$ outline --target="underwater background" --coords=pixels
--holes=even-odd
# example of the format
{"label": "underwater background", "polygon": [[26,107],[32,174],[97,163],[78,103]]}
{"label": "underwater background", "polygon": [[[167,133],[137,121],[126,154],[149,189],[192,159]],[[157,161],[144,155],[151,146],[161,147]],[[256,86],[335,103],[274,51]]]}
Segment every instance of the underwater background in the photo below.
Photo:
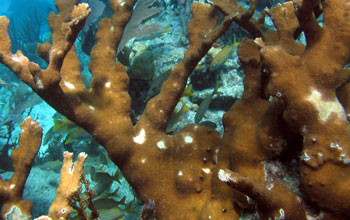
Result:
{"label": "underwater background", "polygon": [[[56,195],[64,151],[74,152],[74,156],[84,151],[89,155],[84,170],[86,180],[90,183],[89,187],[94,193],[94,203],[98,209],[104,210],[105,216],[100,219],[137,219],[141,209],[140,203],[116,166],[109,159],[106,152],[89,134],[61,115],[44,102],[22,82],[7,68],[0,63],[0,174],[6,180],[12,176],[13,170],[10,154],[18,144],[20,125],[27,116],[39,121],[44,133],[43,142],[25,186],[24,198],[33,201],[33,218],[47,213],[49,207]],[[130,79],[129,93],[132,97],[133,115],[136,121],[143,111],[146,102],[158,93],[162,84],[169,75],[172,67],[181,60],[189,42],[187,38],[187,25],[191,16],[190,7],[194,0],[140,0],[135,10],[149,10],[149,15],[138,18],[143,28],[136,33],[131,33],[127,40],[118,47],[118,61],[125,65]],[[228,32],[221,37],[210,51],[200,62],[187,83],[186,89],[171,118],[167,130],[169,134],[174,133],[190,123],[197,123],[216,129],[223,135],[222,116],[243,93],[243,69],[239,66],[236,49],[243,37],[249,37],[248,33],[234,23]],[[20,49],[30,60],[45,68],[48,64],[36,54],[36,44],[50,41],[51,33],[46,18],[51,11],[57,12],[53,0],[0,0],[0,16],[7,16],[10,20],[9,32],[12,43],[11,48],[13,53]],[[100,19],[112,14],[108,0],[86,0],[92,11],[75,44],[81,64],[81,72],[85,85],[89,85],[91,75],[88,68],[91,49],[95,42],[94,36]],[[266,7],[271,7],[281,1],[275,0],[260,1],[256,15]],[[242,0],[238,2],[246,9],[249,5],[250,1]],[[258,219],[257,215],[253,214],[241,217],[243,219]],[[273,29],[272,22],[266,18],[266,25]],[[293,175],[285,179],[293,185]],[[81,193],[83,194],[90,189],[85,189]],[[76,219],[74,212],[71,219]]]}

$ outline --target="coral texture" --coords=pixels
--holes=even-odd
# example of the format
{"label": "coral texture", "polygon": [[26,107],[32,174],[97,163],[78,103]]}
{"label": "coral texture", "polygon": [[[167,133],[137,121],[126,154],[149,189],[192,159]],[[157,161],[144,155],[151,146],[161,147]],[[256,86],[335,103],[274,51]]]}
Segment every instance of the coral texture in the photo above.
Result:
{"label": "coral texture", "polygon": [[[86,3],[74,7],[78,0],[55,0],[59,15],[52,13],[48,19],[52,32],[52,44],[39,45],[38,52],[50,65],[44,70],[29,60],[19,51],[13,55],[10,50],[10,41],[7,31],[9,20],[0,16],[0,62],[7,66],[54,108],[93,135],[98,142],[105,147],[111,159],[120,169],[143,203],[154,202],[156,218],[166,220],[201,219],[239,220],[240,210],[251,207],[254,199],[260,219],[307,219],[308,209],[305,203],[313,204],[326,219],[348,219],[350,203],[350,171],[349,78],[350,74],[344,67],[349,58],[350,36],[350,0],[294,0],[264,11],[257,20],[252,17],[259,1],[253,0],[246,11],[234,0],[212,0],[210,4],[194,2],[192,6],[192,16],[188,28],[189,47],[186,51],[183,60],[172,68],[170,77],[163,83],[160,93],[149,101],[139,120],[134,125],[130,117],[131,100],[128,91],[128,76],[123,65],[115,60],[117,46],[137,0],[109,0],[114,13],[111,18],[105,18],[100,22],[96,36],[97,43],[91,51],[90,70],[93,76],[89,90],[84,86],[80,74],[80,64],[75,51],[74,42],[89,13]],[[166,134],[167,125],[173,111],[182,94],[189,76],[212,45],[230,26],[233,21],[247,30],[256,40],[245,39],[239,46],[238,55],[245,72],[245,89],[243,97],[233,105],[223,118],[225,132],[223,137],[215,130],[198,125],[189,125],[173,135]],[[297,194],[281,182],[267,178],[266,162],[282,157],[284,152],[294,153],[301,152],[298,168],[300,173],[301,193]],[[265,29],[264,18],[266,14],[271,17],[277,31]],[[307,45],[298,44],[295,39],[302,31],[306,36]],[[323,13],[323,26],[319,25],[316,18]],[[219,20],[218,11],[224,14],[224,18]],[[21,212],[28,212],[28,208],[21,208]],[[2,186],[0,195],[6,194]]]}

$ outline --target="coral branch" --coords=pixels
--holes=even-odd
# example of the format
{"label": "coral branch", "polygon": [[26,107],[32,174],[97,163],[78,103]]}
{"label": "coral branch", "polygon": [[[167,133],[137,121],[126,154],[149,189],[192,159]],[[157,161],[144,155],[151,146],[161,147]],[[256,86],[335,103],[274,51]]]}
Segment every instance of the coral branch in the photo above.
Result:
{"label": "coral branch", "polygon": [[64,159],[63,164],[61,171],[60,185],[57,190],[57,195],[54,201],[50,207],[49,216],[53,219],[65,219],[70,216],[71,210],[69,204],[74,195],[79,189],[79,183],[82,177],[83,173],[84,163],[88,155],[84,153],[80,153],[76,162],[73,164],[72,160],[73,158],[73,154],[65,151],[63,155]]}
{"label": "coral branch", "polygon": [[[248,196],[252,199],[257,202],[259,215],[264,218],[292,220],[295,219],[306,220],[305,212],[299,199],[296,195],[278,183],[269,183],[272,185],[268,187],[260,187],[256,184],[252,178],[246,178],[237,173],[231,171],[227,169],[221,169],[218,173],[219,179],[226,183],[231,187],[239,191]],[[279,199],[280,195],[284,195],[284,199]]]}
{"label": "coral branch", "polygon": [[13,166],[15,171],[14,174],[10,180],[6,182],[0,178],[0,200],[3,204],[1,212],[2,219],[7,219],[11,215],[16,212],[18,212],[27,218],[31,215],[32,203],[28,200],[23,200],[22,196],[25,183],[31,169],[32,164],[37,153],[40,147],[42,135],[42,128],[40,127],[38,122],[34,122],[30,117],[25,119],[24,123],[21,126],[22,131],[20,135],[19,147],[14,150],[11,157],[13,161]]}
{"label": "coral branch", "polygon": [[[29,116],[21,126],[22,131],[20,135],[19,147],[15,149],[12,153],[13,164],[15,172],[11,179],[6,182],[0,177],[0,200],[2,203],[1,215],[3,219],[30,219],[31,215],[32,205],[31,201],[22,199],[23,190],[35,157],[39,150],[42,137],[42,128],[40,127],[38,122],[34,122]],[[66,219],[70,214],[69,202],[72,198],[74,194],[79,188],[79,183],[82,178],[84,163],[87,156],[84,152],[79,154],[77,162],[72,163],[73,153],[64,152],[64,160],[61,172],[61,179],[60,184],[57,190],[57,195],[55,200],[51,206],[49,216],[43,216],[38,219]]]}
{"label": "coral branch", "polygon": [[[350,71],[344,68],[350,57],[350,0],[293,0],[262,11],[258,19],[253,17],[258,5],[258,0],[252,0],[248,9],[244,10],[236,0],[213,0],[208,4],[196,1],[191,8],[193,17],[190,21],[188,30],[189,46],[182,61],[172,68],[169,78],[163,83],[160,93],[151,99],[137,122],[131,118],[131,99],[128,92],[129,78],[123,65],[115,60],[117,47],[137,0],[110,0],[113,16],[101,20],[95,37],[97,41],[91,52],[90,70],[92,74],[90,88],[85,87],[80,74],[80,63],[73,44],[90,11],[86,4],[77,4],[77,0],[55,0],[59,14],[51,13],[48,19],[52,32],[52,45],[48,43],[39,45],[38,52],[48,63],[48,68],[44,71],[20,52],[11,54],[8,31],[9,19],[0,16],[0,62],[6,65],[54,108],[93,135],[96,140],[105,147],[111,160],[118,165],[138,196],[146,204],[145,219],[148,215],[158,219],[175,220],[179,219],[202,220],[207,219],[236,220],[240,218],[238,209],[255,209],[262,219],[307,219],[308,208],[302,205],[311,201],[329,219],[348,219],[350,203],[350,136],[349,111]],[[214,42],[228,30],[233,21],[247,30],[256,40],[243,39],[238,49],[238,55],[245,72],[245,89],[242,99],[236,101],[223,117],[224,133],[222,139],[217,131],[198,125],[188,125],[172,136],[165,132],[172,113],[183,92],[189,77],[199,62],[208,52]],[[15,175],[9,182],[0,181],[0,195],[4,204],[3,214],[29,215],[31,203],[23,201],[21,195],[33,159],[40,143],[40,130],[29,118],[24,124],[21,142],[28,142],[29,147],[26,151],[22,146],[14,151]],[[72,154],[66,153],[57,197],[49,212],[54,219],[67,217],[70,212],[68,202],[78,188],[86,155],[81,154],[73,168]],[[294,157],[295,170],[300,172],[301,191],[269,176],[269,165],[286,157]],[[264,15],[270,15],[276,30],[265,30]],[[302,31],[306,37],[306,45],[298,43],[295,39]],[[26,129],[39,136],[29,140]],[[316,19],[323,13],[323,25]],[[223,18],[219,19],[218,11],[223,13]],[[30,156],[22,159],[24,152]],[[298,197],[298,193],[303,195],[302,200]],[[252,205],[251,200],[255,200],[256,206]]]}

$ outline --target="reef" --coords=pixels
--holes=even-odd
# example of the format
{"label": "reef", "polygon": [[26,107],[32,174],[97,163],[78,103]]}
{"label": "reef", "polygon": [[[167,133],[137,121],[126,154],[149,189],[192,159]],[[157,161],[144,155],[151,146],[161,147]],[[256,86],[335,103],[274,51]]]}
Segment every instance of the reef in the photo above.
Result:
{"label": "reef", "polygon": [[[213,0],[208,4],[194,1],[191,8],[192,18],[188,24],[188,38],[190,43],[182,61],[173,67],[167,80],[163,83],[159,94],[149,100],[140,118],[135,123],[131,117],[131,98],[128,92],[129,78],[123,65],[116,61],[116,52],[124,30],[132,14],[136,0],[110,0],[113,15],[100,21],[96,35],[96,42],[91,51],[90,71],[92,76],[89,89],[84,85],[80,73],[81,68],[74,43],[90,12],[86,3],[80,4],[75,0],[55,0],[59,14],[51,13],[48,19],[52,32],[52,42],[38,45],[37,53],[49,63],[45,70],[18,51],[13,55],[10,49],[11,42],[8,32],[9,19],[0,16],[0,62],[9,68],[51,106],[91,134],[107,151],[110,158],[120,169],[140,200],[152,207],[152,217],[161,220],[205,219],[238,220],[243,210],[256,210],[261,219],[303,220],[310,216],[310,206],[322,220],[349,219],[350,195],[350,127],[349,120],[350,72],[345,67],[349,59],[350,39],[350,0],[292,0],[263,11],[256,20],[253,16],[259,1],[252,0],[248,9],[243,9],[236,0]],[[245,29],[255,39],[244,39],[239,45],[238,56],[245,73],[243,98],[234,103],[223,117],[224,133],[223,138],[216,130],[196,124],[191,124],[172,135],[166,133],[167,125],[175,107],[182,95],[189,77],[199,62],[208,52],[217,39],[225,33],[233,22]],[[267,162],[299,154],[295,167],[299,172],[300,191],[296,192],[276,178],[269,178]],[[1,201],[19,200],[21,191],[17,189],[15,195],[1,182],[0,193]],[[30,166],[25,160],[15,173],[24,175],[18,181],[23,185]],[[267,30],[264,23],[266,15],[272,19],[276,30]],[[14,211],[11,205],[3,205],[2,216]],[[296,39],[301,34],[305,35],[306,45],[298,43]],[[22,213],[30,213],[30,207],[17,206]],[[321,26],[317,20],[321,14],[324,20]],[[224,16],[219,19],[219,12]],[[59,219],[52,214],[51,218]]]}

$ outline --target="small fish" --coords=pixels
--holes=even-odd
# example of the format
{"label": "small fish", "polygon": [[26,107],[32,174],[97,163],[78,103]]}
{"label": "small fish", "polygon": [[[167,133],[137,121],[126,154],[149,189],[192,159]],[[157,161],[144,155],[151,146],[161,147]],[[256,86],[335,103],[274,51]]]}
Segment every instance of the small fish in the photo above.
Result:
{"label": "small fish", "polygon": [[198,108],[197,112],[195,116],[195,123],[199,123],[204,116],[206,112],[207,111],[212,99],[215,94],[217,94],[218,88],[218,83],[217,83],[215,88],[212,93],[206,95],[206,96],[202,101]]}
{"label": "small fish", "polygon": [[171,67],[163,72],[156,78],[152,80],[149,90],[147,91],[147,95],[146,102],[150,99],[157,95],[160,91],[162,85],[165,80],[170,76],[172,69]]}
{"label": "small fish", "polygon": [[7,82],[3,81],[0,77],[0,85],[5,85],[6,83]]}
{"label": "small fish", "polygon": [[[111,198],[107,198],[95,199],[93,201],[94,206],[98,211],[99,215],[99,219],[104,220],[122,220],[125,214],[128,213],[128,214],[133,212],[131,212],[131,207],[128,206],[133,204],[134,203],[126,204],[126,197],[124,197],[119,201],[117,201]],[[119,204],[125,206],[125,209],[123,210],[119,208]]]}
{"label": "small fish", "polygon": [[48,171],[52,171],[56,173],[59,173],[62,167],[63,162],[59,160],[54,160],[56,161],[51,161],[43,163],[44,164],[39,165],[39,168],[42,170]]}
{"label": "small fish", "polygon": [[170,26],[168,24],[165,28],[165,32],[169,33],[171,30],[170,31]]}
{"label": "small fish", "polygon": [[236,41],[236,37],[234,35],[234,41],[232,45],[227,45],[222,49],[221,49],[219,53],[216,54],[213,58],[212,62],[211,62],[209,67],[210,71],[214,71],[220,68],[227,60],[232,54],[234,50],[234,48],[238,46],[241,43]]}
{"label": "small fish", "polygon": [[77,126],[76,124],[71,121],[66,118],[62,119],[54,119],[53,122],[54,122],[53,131],[55,132],[61,129],[68,130]]}
{"label": "small fish", "polygon": [[120,170],[116,171],[117,172],[112,175],[108,174],[109,173],[99,171],[95,169],[93,168],[95,167],[90,167],[89,171],[92,179],[94,181],[97,183],[94,187],[94,191],[95,191],[97,195],[102,194],[105,190],[109,190],[111,185],[112,185],[113,181],[117,181],[120,185],[121,184],[120,180],[122,177],[121,171]]}
{"label": "small fish", "polygon": [[[158,76],[158,77],[152,80],[149,90],[147,92],[147,97],[145,101],[146,102],[158,94],[160,93],[161,87],[165,80],[167,80],[171,74],[172,68],[169,68]],[[192,84],[190,84],[190,85],[186,87],[184,91],[182,96],[194,96],[194,94],[192,92]]]}
{"label": "small fish", "polygon": [[217,126],[214,122],[208,121],[203,121],[199,123],[201,125],[205,127],[212,128],[212,129],[216,129],[217,127]]}
{"label": "small fish", "polygon": [[168,125],[166,130],[167,132],[171,132],[172,131],[175,124],[181,120],[181,116],[189,112],[189,108],[187,107],[185,101],[184,103],[183,99],[180,99],[180,102],[182,105],[180,109],[175,108],[169,120]]}
{"label": "small fish", "polygon": [[102,209],[98,210],[99,215],[99,219],[104,220],[122,220],[126,212],[119,209],[120,208],[114,207],[116,208],[108,209]]}
{"label": "small fish", "polygon": [[[168,33],[170,32],[170,28],[168,24],[166,27],[165,27],[160,24],[155,22],[156,23],[152,23],[145,26],[143,26],[143,30],[138,33],[136,33],[137,41],[152,40],[156,38],[163,37],[167,34],[164,33]],[[146,33],[148,34],[143,34]]]}
{"label": "small fish", "polygon": [[68,131],[68,135],[64,143],[67,144],[68,144],[75,138],[82,140],[91,139],[91,135],[88,133],[83,129],[79,127],[73,122],[69,120],[66,118],[62,119],[54,119],[54,125],[52,130],[55,132],[59,131],[61,129],[67,131]]}
{"label": "small fish", "polygon": [[86,140],[91,138],[91,135],[90,135],[83,129],[79,127],[74,128],[72,129],[71,130],[70,128],[69,133],[64,143],[65,144],[69,144],[73,139]]}
{"label": "small fish", "polygon": [[194,95],[192,91],[192,84],[189,84],[185,89],[182,95],[182,97],[186,96],[190,96],[193,97]]}
{"label": "small fish", "polygon": [[[112,209],[119,206],[119,205],[123,203],[119,202],[112,198],[94,198],[93,201],[94,206],[97,210],[106,209]],[[124,202],[123,200],[122,202]]]}

